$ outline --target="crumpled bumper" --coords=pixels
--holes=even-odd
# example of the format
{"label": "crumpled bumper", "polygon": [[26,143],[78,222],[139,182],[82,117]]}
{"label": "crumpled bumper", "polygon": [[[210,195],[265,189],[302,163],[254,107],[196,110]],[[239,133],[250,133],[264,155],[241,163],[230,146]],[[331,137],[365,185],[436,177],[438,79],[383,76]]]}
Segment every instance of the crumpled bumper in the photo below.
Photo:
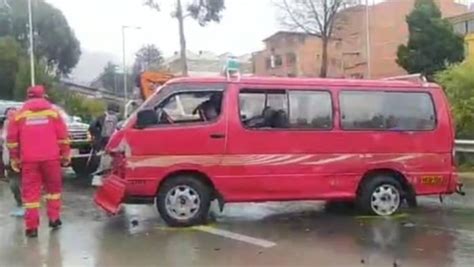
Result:
{"label": "crumpled bumper", "polygon": [[102,186],[98,187],[98,188],[94,196],[94,202],[109,214],[114,215],[118,213],[120,209],[120,206],[125,196],[125,190],[126,184],[124,180],[117,176],[113,175],[110,175],[104,178]]}

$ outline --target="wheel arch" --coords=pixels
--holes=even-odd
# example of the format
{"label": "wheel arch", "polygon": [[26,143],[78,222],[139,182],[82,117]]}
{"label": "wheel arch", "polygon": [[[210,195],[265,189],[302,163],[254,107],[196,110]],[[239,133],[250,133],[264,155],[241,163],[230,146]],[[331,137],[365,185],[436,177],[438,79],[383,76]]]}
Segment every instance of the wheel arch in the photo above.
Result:
{"label": "wheel arch", "polygon": [[162,185],[166,182],[177,177],[182,176],[192,176],[202,182],[210,188],[212,192],[212,197],[215,198],[219,196],[219,193],[218,193],[214,184],[210,176],[203,172],[195,169],[181,169],[183,170],[179,170],[173,171],[169,173],[160,181],[156,190],[157,195]]}
{"label": "wheel arch", "polygon": [[401,186],[403,191],[404,197],[414,197],[416,194],[414,189],[412,185],[407,178],[407,176],[398,170],[391,168],[380,168],[374,169],[369,170],[363,174],[361,179],[358,185],[356,193],[358,195],[365,183],[374,177],[384,175],[392,177],[399,182]]}

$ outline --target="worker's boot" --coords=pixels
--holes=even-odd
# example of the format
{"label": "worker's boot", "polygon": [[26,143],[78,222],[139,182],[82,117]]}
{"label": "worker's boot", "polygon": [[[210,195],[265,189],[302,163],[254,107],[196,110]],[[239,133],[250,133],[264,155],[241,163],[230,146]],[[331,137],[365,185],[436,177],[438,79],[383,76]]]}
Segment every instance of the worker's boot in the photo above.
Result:
{"label": "worker's boot", "polygon": [[36,229],[29,229],[25,231],[25,233],[26,237],[31,238],[36,238],[38,235],[38,230]]}
{"label": "worker's boot", "polygon": [[62,224],[62,221],[59,219],[58,219],[54,221],[50,221],[49,223],[49,227],[53,229],[51,230],[55,230],[59,229]]}

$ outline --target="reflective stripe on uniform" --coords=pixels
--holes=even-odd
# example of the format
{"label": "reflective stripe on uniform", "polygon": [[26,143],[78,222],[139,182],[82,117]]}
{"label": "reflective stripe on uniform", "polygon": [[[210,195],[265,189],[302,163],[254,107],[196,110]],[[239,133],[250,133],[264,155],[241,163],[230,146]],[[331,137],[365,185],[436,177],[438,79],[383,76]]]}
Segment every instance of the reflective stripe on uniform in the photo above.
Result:
{"label": "reflective stripe on uniform", "polygon": [[25,209],[35,209],[40,208],[40,202],[31,202],[29,203],[24,203],[23,205]]}
{"label": "reflective stripe on uniform", "polygon": [[59,200],[61,198],[61,194],[59,193],[55,193],[53,194],[46,194],[45,197],[47,200]]}
{"label": "reflective stripe on uniform", "polygon": [[18,143],[17,142],[13,142],[11,143],[7,143],[7,148],[9,149],[13,149],[18,147]]}
{"label": "reflective stripe on uniform", "polygon": [[58,144],[61,145],[69,145],[70,143],[70,139],[60,139],[59,141],[58,139]]}
{"label": "reflective stripe on uniform", "polygon": [[29,119],[47,117],[58,118],[59,114],[56,111],[51,109],[47,109],[47,110],[38,111],[36,112],[29,110],[24,111],[15,116],[15,121],[18,121],[25,118],[25,119]]}

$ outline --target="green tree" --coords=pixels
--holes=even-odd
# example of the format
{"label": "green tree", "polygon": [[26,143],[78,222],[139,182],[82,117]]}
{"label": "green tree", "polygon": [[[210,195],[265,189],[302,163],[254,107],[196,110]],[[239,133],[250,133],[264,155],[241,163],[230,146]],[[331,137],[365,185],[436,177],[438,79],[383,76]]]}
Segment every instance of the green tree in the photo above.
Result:
{"label": "green tree", "polygon": [[143,71],[157,71],[161,69],[164,60],[161,52],[156,46],[152,44],[148,44],[143,46],[135,55],[135,60],[133,68],[133,74],[137,74]]}
{"label": "green tree", "polygon": [[11,8],[4,0],[3,2],[0,0],[0,36],[4,36],[8,35],[11,30],[12,25],[11,18],[10,13],[11,15]]}
{"label": "green tree", "polygon": [[106,106],[105,102],[97,99],[91,99],[75,93],[68,93],[64,99],[65,99],[63,106],[69,114],[73,114],[73,115],[81,117],[85,121],[92,121],[92,119],[97,117],[104,113]]}
{"label": "green tree", "polygon": [[[208,22],[220,22],[222,12],[225,8],[224,0],[190,0],[185,3],[185,8],[183,8],[183,0],[176,0],[176,9],[172,13],[172,17],[177,19],[179,28],[180,52],[182,68],[182,74],[187,77],[188,73],[188,69],[186,51],[186,41],[184,29],[184,22],[185,18],[190,17],[196,20],[201,26],[205,26]],[[144,4],[157,11],[161,10],[160,0],[145,0]]]}
{"label": "green tree", "polygon": [[14,96],[14,92],[16,77],[19,67],[19,61],[21,54],[21,50],[19,44],[13,38],[9,37],[1,37],[0,40],[0,99],[12,99]]}
{"label": "green tree", "polygon": [[466,139],[470,139],[474,138],[474,61],[467,61],[460,64],[451,66],[447,69],[441,72],[436,75],[436,81],[442,85],[449,99],[455,120],[456,124],[457,138]]}
{"label": "green tree", "polygon": [[[26,97],[26,93],[27,89],[30,85],[30,68],[29,57],[24,56],[19,58],[18,65],[18,70],[16,74],[15,85],[13,99],[20,101],[23,101]],[[57,79],[54,75],[51,74],[49,69],[44,61],[37,61],[35,65],[35,80],[36,84],[40,84],[45,86],[48,94],[52,94],[53,90],[54,90]]]}
{"label": "green tree", "polygon": [[116,72],[118,71],[117,70],[118,66],[112,62],[108,62],[106,66],[104,68],[103,72],[100,74],[99,79],[102,87],[112,92],[117,92],[119,88],[118,86],[120,81],[120,85],[124,84],[121,80],[123,76]]}
{"label": "green tree", "polygon": [[409,39],[407,45],[400,45],[397,52],[397,63],[409,73],[420,73],[426,75],[431,81],[435,73],[446,68],[449,64],[462,61],[464,57],[464,49],[463,38],[455,34],[450,23],[441,17],[441,12],[433,0],[416,0],[414,10],[407,16],[406,21],[408,25],[409,33]]}
{"label": "green tree", "polygon": [[[35,35],[35,54],[40,59],[44,59],[48,68],[56,73],[65,75],[69,74],[78,62],[81,53],[80,44],[61,11],[57,9],[43,0],[36,0],[33,5],[34,11],[34,16],[33,20]],[[0,22],[5,21],[10,24],[2,28],[0,34],[12,36],[20,43],[25,50],[29,47],[28,34],[28,23],[27,0],[6,0],[10,7],[7,11],[0,12]]]}

